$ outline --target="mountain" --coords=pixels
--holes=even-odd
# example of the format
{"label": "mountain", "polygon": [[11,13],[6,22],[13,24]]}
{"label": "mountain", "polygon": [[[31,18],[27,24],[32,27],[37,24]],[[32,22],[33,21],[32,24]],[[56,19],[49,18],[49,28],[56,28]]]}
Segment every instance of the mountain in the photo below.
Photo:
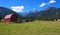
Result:
{"label": "mountain", "polygon": [[0,18],[3,18],[5,15],[15,13],[15,12],[10,9],[4,7],[0,7]]}
{"label": "mountain", "polygon": [[18,15],[22,18],[26,18],[27,17],[27,13],[25,12],[19,12]]}
{"label": "mountain", "polygon": [[30,16],[34,17],[38,15],[38,10],[32,10],[34,11],[30,11],[28,14],[28,16]]}
{"label": "mountain", "polygon": [[47,8],[47,9],[40,11],[36,10],[32,11],[29,11],[29,13],[19,13],[19,15],[23,18],[32,18],[40,20],[49,20],[60,19],[60,8],[50,7]]}
{"label": "mountain", "polygon": [[52,19],[55,20],[53,19],[57,19],[60,18],[60,8],[50,7],[40,12],[40,15],[41,19],[50,19],[48,20]]}

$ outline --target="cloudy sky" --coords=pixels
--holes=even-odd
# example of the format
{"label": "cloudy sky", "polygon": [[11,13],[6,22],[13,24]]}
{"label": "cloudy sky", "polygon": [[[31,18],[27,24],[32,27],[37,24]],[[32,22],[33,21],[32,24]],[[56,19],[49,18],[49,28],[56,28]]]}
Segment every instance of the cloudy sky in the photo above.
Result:
{"label": "cloudy sky", "polygon": [[26,12],[34,10],[39,10],[40,11],[46,9],[46,8],[52,6],[50,7],[55,7],[60,8],[60,0],[0,0],[0,6],[8,8],[17,12]]}

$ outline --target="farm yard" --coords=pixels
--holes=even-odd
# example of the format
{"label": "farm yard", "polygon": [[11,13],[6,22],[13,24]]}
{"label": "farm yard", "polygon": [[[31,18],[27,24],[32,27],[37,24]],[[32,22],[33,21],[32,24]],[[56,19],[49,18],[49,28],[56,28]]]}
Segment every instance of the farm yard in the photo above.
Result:
{"label": "farm yard", "polygon": [[16,24],[18,23],[9,23],[11,24],[4,23],[0,23],[0,35],[60,35],[60,22],[56,21],[35,21],[31,22],[20,23]]}

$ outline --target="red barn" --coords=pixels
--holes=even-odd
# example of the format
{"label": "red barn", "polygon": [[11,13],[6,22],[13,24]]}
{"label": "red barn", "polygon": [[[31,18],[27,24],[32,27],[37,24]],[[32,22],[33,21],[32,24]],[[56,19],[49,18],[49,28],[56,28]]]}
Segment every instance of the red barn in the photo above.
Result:
{"label": "red barn", "polygon": [[18,16],[19,15],[13,14],[9,14],[4,17],[4,22],[8,23],[13,22],[17,22]]}

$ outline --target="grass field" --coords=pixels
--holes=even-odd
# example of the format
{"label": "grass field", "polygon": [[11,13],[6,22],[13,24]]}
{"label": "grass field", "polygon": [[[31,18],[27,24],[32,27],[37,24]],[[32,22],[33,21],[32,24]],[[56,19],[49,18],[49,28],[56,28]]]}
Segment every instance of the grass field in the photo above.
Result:
{"label": "grass field", "polygon": [[0,23],[0,35],[60,35],[60,22],[47,21],[35,21],[33,22],[20,23],[18,24],[16,23],[17,24],[13,23],[9,24],[4,23]]}

